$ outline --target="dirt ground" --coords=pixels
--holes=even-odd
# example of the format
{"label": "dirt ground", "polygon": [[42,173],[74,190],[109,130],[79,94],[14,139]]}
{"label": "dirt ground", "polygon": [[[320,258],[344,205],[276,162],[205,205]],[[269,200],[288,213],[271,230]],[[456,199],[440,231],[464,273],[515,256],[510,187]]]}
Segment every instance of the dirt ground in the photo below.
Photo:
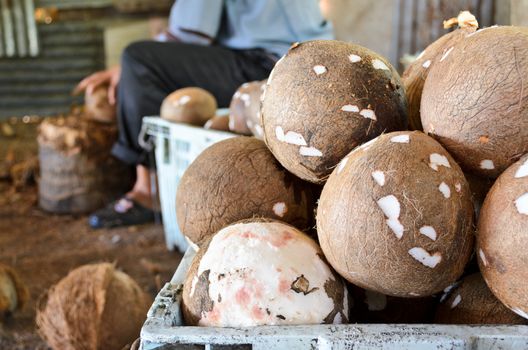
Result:
{"label": "dirt ground", "polygon": [[[162,226],[153,224],[108,230],[92,230],[88,228],[86,216],[59,216],[46,213],[37,207],[37,188],[35,184],[16,189],[8,179],[2,179],[0,183],[0,262],[11,266],[17,271],[30,290],[30,303],[20,312],[16,313],[1,326],[0,335],[0,349],[47,349],[46,345],[37,334],[34,321],[36,303],[40,295],[64,276],[71,270],[83,264],[99,262],[115,262],[119,268],[135,279],[144,290],[154,297],[161,286],[171,278],[181,258],[180,254],[166,250]],[[34,132],[30,131],[17,139],[6,140],[0,137],[0,161],[6,160],[6,152],[12,152],[8,156],[19,160],[35,154]],[[23,158],[19,147],[23,144]]]}

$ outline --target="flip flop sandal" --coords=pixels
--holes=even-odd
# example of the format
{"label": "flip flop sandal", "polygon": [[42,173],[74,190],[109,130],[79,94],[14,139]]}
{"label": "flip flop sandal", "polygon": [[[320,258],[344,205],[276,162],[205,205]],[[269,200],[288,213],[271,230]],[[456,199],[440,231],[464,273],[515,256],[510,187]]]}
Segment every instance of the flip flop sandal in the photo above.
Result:
{"label": "flip flop sandal", "polygon": [[154,222],[155,214],[153,210],[146,208],[129,198],[124,197],[91,214],[88,221],[90,227],[95,229],[106,228],[111,228],[142,224],[152,222]]}

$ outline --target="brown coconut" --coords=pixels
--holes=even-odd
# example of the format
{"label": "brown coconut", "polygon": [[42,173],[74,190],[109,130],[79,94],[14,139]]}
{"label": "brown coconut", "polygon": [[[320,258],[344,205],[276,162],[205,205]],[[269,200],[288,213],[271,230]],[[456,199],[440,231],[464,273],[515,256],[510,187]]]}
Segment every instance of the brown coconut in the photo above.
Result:
{"label": "brown coconut", "polygon": [[346,323],[348,319],[348,295],[343,281],[329,266],[316,242],[305,234],[293,227],[278,221],[266,220],[247,220],[223,228],[203,245],[194,259],[184,284],[182,310],[187,325],[227,327],[238,327],[268,325],[288,325],[334,323]]}
{"label": "brown coconut", "polygon": [[0,313],[4,316],[10,315],[14,312],[23,308],[29,299],[29,291],[18,275],[15,270],[10,267],[0,263]]}
{"label": "brown coconut", "polygon": [[422,130],[422,126],[420,116],[420,106],[423,87],[429,71],[432,66],[456,43],[465,39],[466,36],[476,31],[478,27],[478,23],[473,15],[466,11],[464,11],[459,14],[458,18],[454,18],[444,22],[444,28],[449,28],[454,25],[458,24],[459,28],[442,36],[431,44],[418,56],[416,60],[409,65],[402,75],[402,81],[405,89],[408,105],[409,129],[413,130]]}
{"label": "brown coconut", "polygon": [[525,87],[528,80],[528,28],[520,27],[491,27],[474,32],[448,49],[430,70],[424,86],[421,104],[421,117],[424,130],[441,142],[465,170],[483,176],[496,177],[528,151],[528,95]]}
{"label": "brown coconut", "polygon": [[313,222],[313,201],[310,187],[287,172],[275,159],[263,142],[252,137],[236,137],[219,142],[206,149],[188,168],[182,177],[177,191],[176,202],[177,219],[181,231],[193,242],[197,244],[227,225],[240,220],[256,217],[279,219],[302,229],[310,227]]}
{"label": "brown coconut", "polygon": [[85,112],[84,117],[93,120],[106,123],[114,123],[116,119],[116,106],[109,103],[108,96],[108,85],[100,85],[90,93],[86,90],[85,97]]}
{"label": "brown coconut", "polygon": [[114,265],[105,263],[82,266],[72,271],[49,290],[47,294],[39,303],[36,319],[38,330],[41,336],[53,349],[68,350],[120,350],[127,344],[131,344],[138,336],[150,305],[152,301],[129,276],[115,269]]}
{"label": "brown coconut", "polygon": [[473,209],[469,187],[459,166],[440,144],[420,131],[385,134],[353,151],[340,162],[324,186],[317,211],[317,225],[319,240],[326,257],[338,273],[355,285],[384,294],[400,297],[425,297],[440,291],[456,281],[461,275],[473,249]]}
{"label": "brown coconut", "polygon": [[457,285],[444,296],[436,311],[435,319],[435,323],[450,324],[526,324],[528,321],[514,313],[502,304],[491,292],[479,272],[466,277]]}
{"label": "brown coconut", "polygon": [[217,115],[207,121],[204,125],[205,130],[206,129],[213,130],[225,131],[229,131],[229,116],[227,115]]}
{"label": "brown coconut", "polygon": [[510,167],[498,178],[485,199],[479,218],[477,233],[477,254],[481,271],[486,283],[497,298],[509,308],[524,318],[528,319],[528,290],[525,285],[528,278],[528,242],[528,155],[521,158],[522,159]]}
{"label": "brown coconut", "polygon": [[229,129],[234,132],[245,135],[253,135],[261,139],[262,139],[262,127],[260,119],[260,102],[262,93],[266,83],[265,79],[264,81],[256,81],[245,83],[239,87],[233,96],[229,108]]}
{"label": "brown coconut", "polygon": [[160,114],[161,118],[174,122],[180,122],[198,126],[202,126],[216,114],[217,104],[215,97],[210,93],[202,88],[194,87],[189,87],[177,90],[166,97],[161,106]]}
{"label": "brown coconut", "polygon": [[324,40],[295,44],[283,58],[277,62],[269,77],[263,98],[261,115],[266,143],[274,155],[284,167],[297,176],[314,183],[323,183],[339,161],[357,146],[377,136],[383,132],[407,129],[407,124],[405,94],[398,73],[385,58],[361,46],[338,41]]}

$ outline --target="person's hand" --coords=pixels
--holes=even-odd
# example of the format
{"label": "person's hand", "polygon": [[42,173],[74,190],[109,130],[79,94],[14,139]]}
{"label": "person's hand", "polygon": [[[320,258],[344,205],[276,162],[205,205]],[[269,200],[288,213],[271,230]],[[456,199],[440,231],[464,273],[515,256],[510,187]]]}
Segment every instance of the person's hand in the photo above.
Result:
{"label": "person's hand", "polygon": [[73,94],[78,94],[86,89],[86,93],[91,94],[98,86],[106,84],[108,85],[108,100],[111,105],[115,105],[116,99],[116,89],[120,79],[121,71],[121,66],[115,66],[106,70],[97,72],[87,77],[80,82],[76,87],[73,92]]}

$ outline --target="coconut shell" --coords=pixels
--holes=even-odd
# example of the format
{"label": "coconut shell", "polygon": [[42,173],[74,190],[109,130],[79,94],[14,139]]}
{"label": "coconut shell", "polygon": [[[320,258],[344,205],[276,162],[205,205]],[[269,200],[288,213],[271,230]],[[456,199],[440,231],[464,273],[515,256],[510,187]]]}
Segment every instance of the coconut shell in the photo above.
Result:
{"label": "coconut shell", "polygon": [[127,344],[131,344],[137,337],[145,319],[151,300],[131,278],[122,272],[116,270],[112,264],[103,263],[82,266],[71,272],[48,291],[39,304],[36,319],[38,330],[41,336],[53,349],[70,350],[119,350]]}
{"label": "coconut shell", "polygon": [[466,171],[482,176],[496,177],[528,151],[528,94],[525,87],[528,80],[528,28],[520,27],[491,27],[474,32],[448,49],[430,70],[424,86],[421,104],[421,117],[424,130],[441,142]]}
{"label": "coconut shell", "polygon": [[477,176],[470,173],[464,173],[470,187],[472,194],[472,198],[475,211],[475,217],[477,220],[480,214],[480,210],[487,194],[491,188],[494,182],[493,179],[482,177]]}
{"label": "coconut shell", "polygon": [[177,90],[166,97],[161,105],[160,116],[162,118],[174,122],[180,122],[198,126],[202,126],[215,115],[217,108],[217,103],[215,98],[212,94],[205,90],[197,87],[190,87]]}
{"label": "coconut shell", "polygon": [[94,89],[92,93],[85,92],[85,102],[84,117],[93,120],[105,123],[114,123],[116,120],[116,106],[109,103],[108,96],[108,85],[102,85]]}
{"label": "coconut shell", "polygon": [[422,133],[417,131],[385,134],[353,151],[340,162],[323,188],[317,211],[317,224],[319,240],[326,257],[339,274],[355,285],[384,294],[400,297],[422,297],[431,295],[442,290],[460,277],[473,249],[473,211],[470,189],[459,166],[438,142]]}
{"label": "coconut shell", "polygon": [[280,222],[268,220],[247,220],[224,228],[206,242],[195,256],[184,284],[182,308],[185,322],[190,325],[226,327],[239,327],[269,325],[288,325],[334,323],[346,323],[348,319],[348,295],[342,279],[333,271],[324,258],[320,249],[313,239],[291,226]]}
{"label": "coconut shell", "polygon": [[488,286],[496,297],[509,308],[524,318],[528,319],[528,290],[525,285],[528,278],[528,261],[526,253],[528,247],[528,155],[525,155],[522,159],[510,167],[498,178],[488,194],[482,207],[478,223],[477,242],[477,253],[480,270]]}
{"label": "coconut shell", "polygon": [[298,177],[314,183],[322,184],[340,160],[354,148],[384,132],[407,129],[406,104],[403,86],[396,71],[385,58],[361,46],[338,41],[324,40],[295,44],[283,58],[277,62],[269,77],[263,98],[261,114],[265,140],[271,151],[283,166]]}
{"label": "coconut shell", "polygon": [[8,315],[23,308],[29,299],[29,291],[18,275],[15,270],[8,266],[0,264],[0,312],[4,315]]}
{"label": "coconut shell", "polygon": [[229,109],[229,129],[234,132],[245,135],[253,135],[261,139],[262,139],[262,127],[260,119],[260,102],[263,89],[265,85],[266,81],[255,81],[251,82],[245,83],[238,88],[231,101]]}
{"label": "coconut shell", "polygon": [[435,317],[435,323],[450,324],[526,324],[528,321],[514,313],[502,304],[492,293],[487,286],[480,273],[476,273],[466,277],[453,289],[448,292],[443,298],[437,309]]}
{"label": "coconut shell", "polygon": [[217,115],[207,121],[204,125],[205,130],[206,129],[224,131],[229,131],[229,116],[227,115]]}

